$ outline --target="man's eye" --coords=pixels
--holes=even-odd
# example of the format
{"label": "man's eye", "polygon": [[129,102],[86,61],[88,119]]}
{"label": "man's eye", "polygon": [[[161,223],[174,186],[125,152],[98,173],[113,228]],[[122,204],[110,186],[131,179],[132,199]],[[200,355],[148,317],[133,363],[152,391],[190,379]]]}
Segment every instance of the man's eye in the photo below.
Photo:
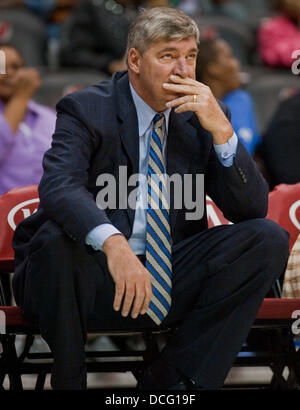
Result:
{"label": "man's eye", "polygon": [[165,54],[161,57],[164,59],[171,59],[173,56],[170,54]]}
{"label": "man's eye", "polygon": [[189,56],[188,54],[188,59],[191,60],[195,60],[196,58],[196,54],[190,54]]}

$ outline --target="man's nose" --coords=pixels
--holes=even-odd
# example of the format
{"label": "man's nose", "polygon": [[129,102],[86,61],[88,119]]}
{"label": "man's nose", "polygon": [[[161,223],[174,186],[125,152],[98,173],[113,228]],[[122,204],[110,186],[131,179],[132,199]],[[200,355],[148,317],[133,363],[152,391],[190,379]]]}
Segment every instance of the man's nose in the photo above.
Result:
{"label": "man's nose", "polygon": [[188,75],[187,63],[186,63],[185,59],[178,59],[174,68],[173,73],[174,74],[179,76],[183,78],[186,78]]}

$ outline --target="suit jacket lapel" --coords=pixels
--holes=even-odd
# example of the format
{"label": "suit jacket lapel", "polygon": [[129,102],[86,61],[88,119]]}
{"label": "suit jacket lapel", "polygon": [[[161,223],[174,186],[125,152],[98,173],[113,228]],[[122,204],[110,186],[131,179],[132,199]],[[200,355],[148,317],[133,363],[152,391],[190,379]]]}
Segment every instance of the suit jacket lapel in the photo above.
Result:
{"label": "suit jacket lapel", "polygon": [[117,98],[118,110],[117,110],[120,123],[120,136],[122,143],[123,147],[129,158],[132,166],[133,173],[138,173],[139,163],[139,148],[138,125],[137,115],[135,107],[130,90],[129,83],[128,75],[126,73],[116,84]]}
{"label": "suit jacket lapel", "polygon": [[[120,124],[120,137],[123,148],[129,159],[131,169],[128,170],[128,178],[131,173],[136,175],[139,171],[139,142],[138,125],[137,114],[130,90],[128,75],[124,74],[116,83],[116,96],[118,108],[117,111]],[[132,227],[133,225],[135,210],[127,207],[127,211],[130,221]],[[128,188],[128,196],[134,188],[133,186]]]}

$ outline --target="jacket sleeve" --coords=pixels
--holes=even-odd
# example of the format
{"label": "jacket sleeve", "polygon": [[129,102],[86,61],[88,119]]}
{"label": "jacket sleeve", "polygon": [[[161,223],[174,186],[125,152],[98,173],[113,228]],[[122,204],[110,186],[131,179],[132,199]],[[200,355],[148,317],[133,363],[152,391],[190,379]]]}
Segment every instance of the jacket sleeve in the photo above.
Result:
{"label": "jacket sleeve", "polygon": [[88,172],[91,157],[99,143],[99,135],[96,136],[94,131],[83,112],[80,102],[70,96],[66,96],[57,105],[57,118],[55,131],[51,148],[45,153],[43,161],[44,173],[39,186],[40,204],[47,216],[53,220],[73,239],[84,243],[87,233],[95,227],[104,223],[111,223],[104,210],[98,208],[94,198],[87,188],[88,184]]}
{"label": "jacket sleeve", "polygon": [[[238,141],[237,151],[231,167],[224,167],[218,159],[212,146],[206,177],[206,192],[222,211],[225,218],[234,223],[254,218],[262,218],[266,216],[268,207],[268,198],[269,188],[267,183],[264,179],[253,160],[242,143]],[[230,120],[230,110],[223,104],[220,105]]]}

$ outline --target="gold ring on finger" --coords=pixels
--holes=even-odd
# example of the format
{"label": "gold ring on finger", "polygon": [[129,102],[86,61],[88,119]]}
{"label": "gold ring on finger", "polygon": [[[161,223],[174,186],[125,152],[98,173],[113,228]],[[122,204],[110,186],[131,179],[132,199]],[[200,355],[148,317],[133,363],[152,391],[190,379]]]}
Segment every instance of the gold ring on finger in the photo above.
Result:
{"label": "gold ring on finger", "polygon": [[195,93],[193,96],[193,102],[197,102],[197,96]]}

